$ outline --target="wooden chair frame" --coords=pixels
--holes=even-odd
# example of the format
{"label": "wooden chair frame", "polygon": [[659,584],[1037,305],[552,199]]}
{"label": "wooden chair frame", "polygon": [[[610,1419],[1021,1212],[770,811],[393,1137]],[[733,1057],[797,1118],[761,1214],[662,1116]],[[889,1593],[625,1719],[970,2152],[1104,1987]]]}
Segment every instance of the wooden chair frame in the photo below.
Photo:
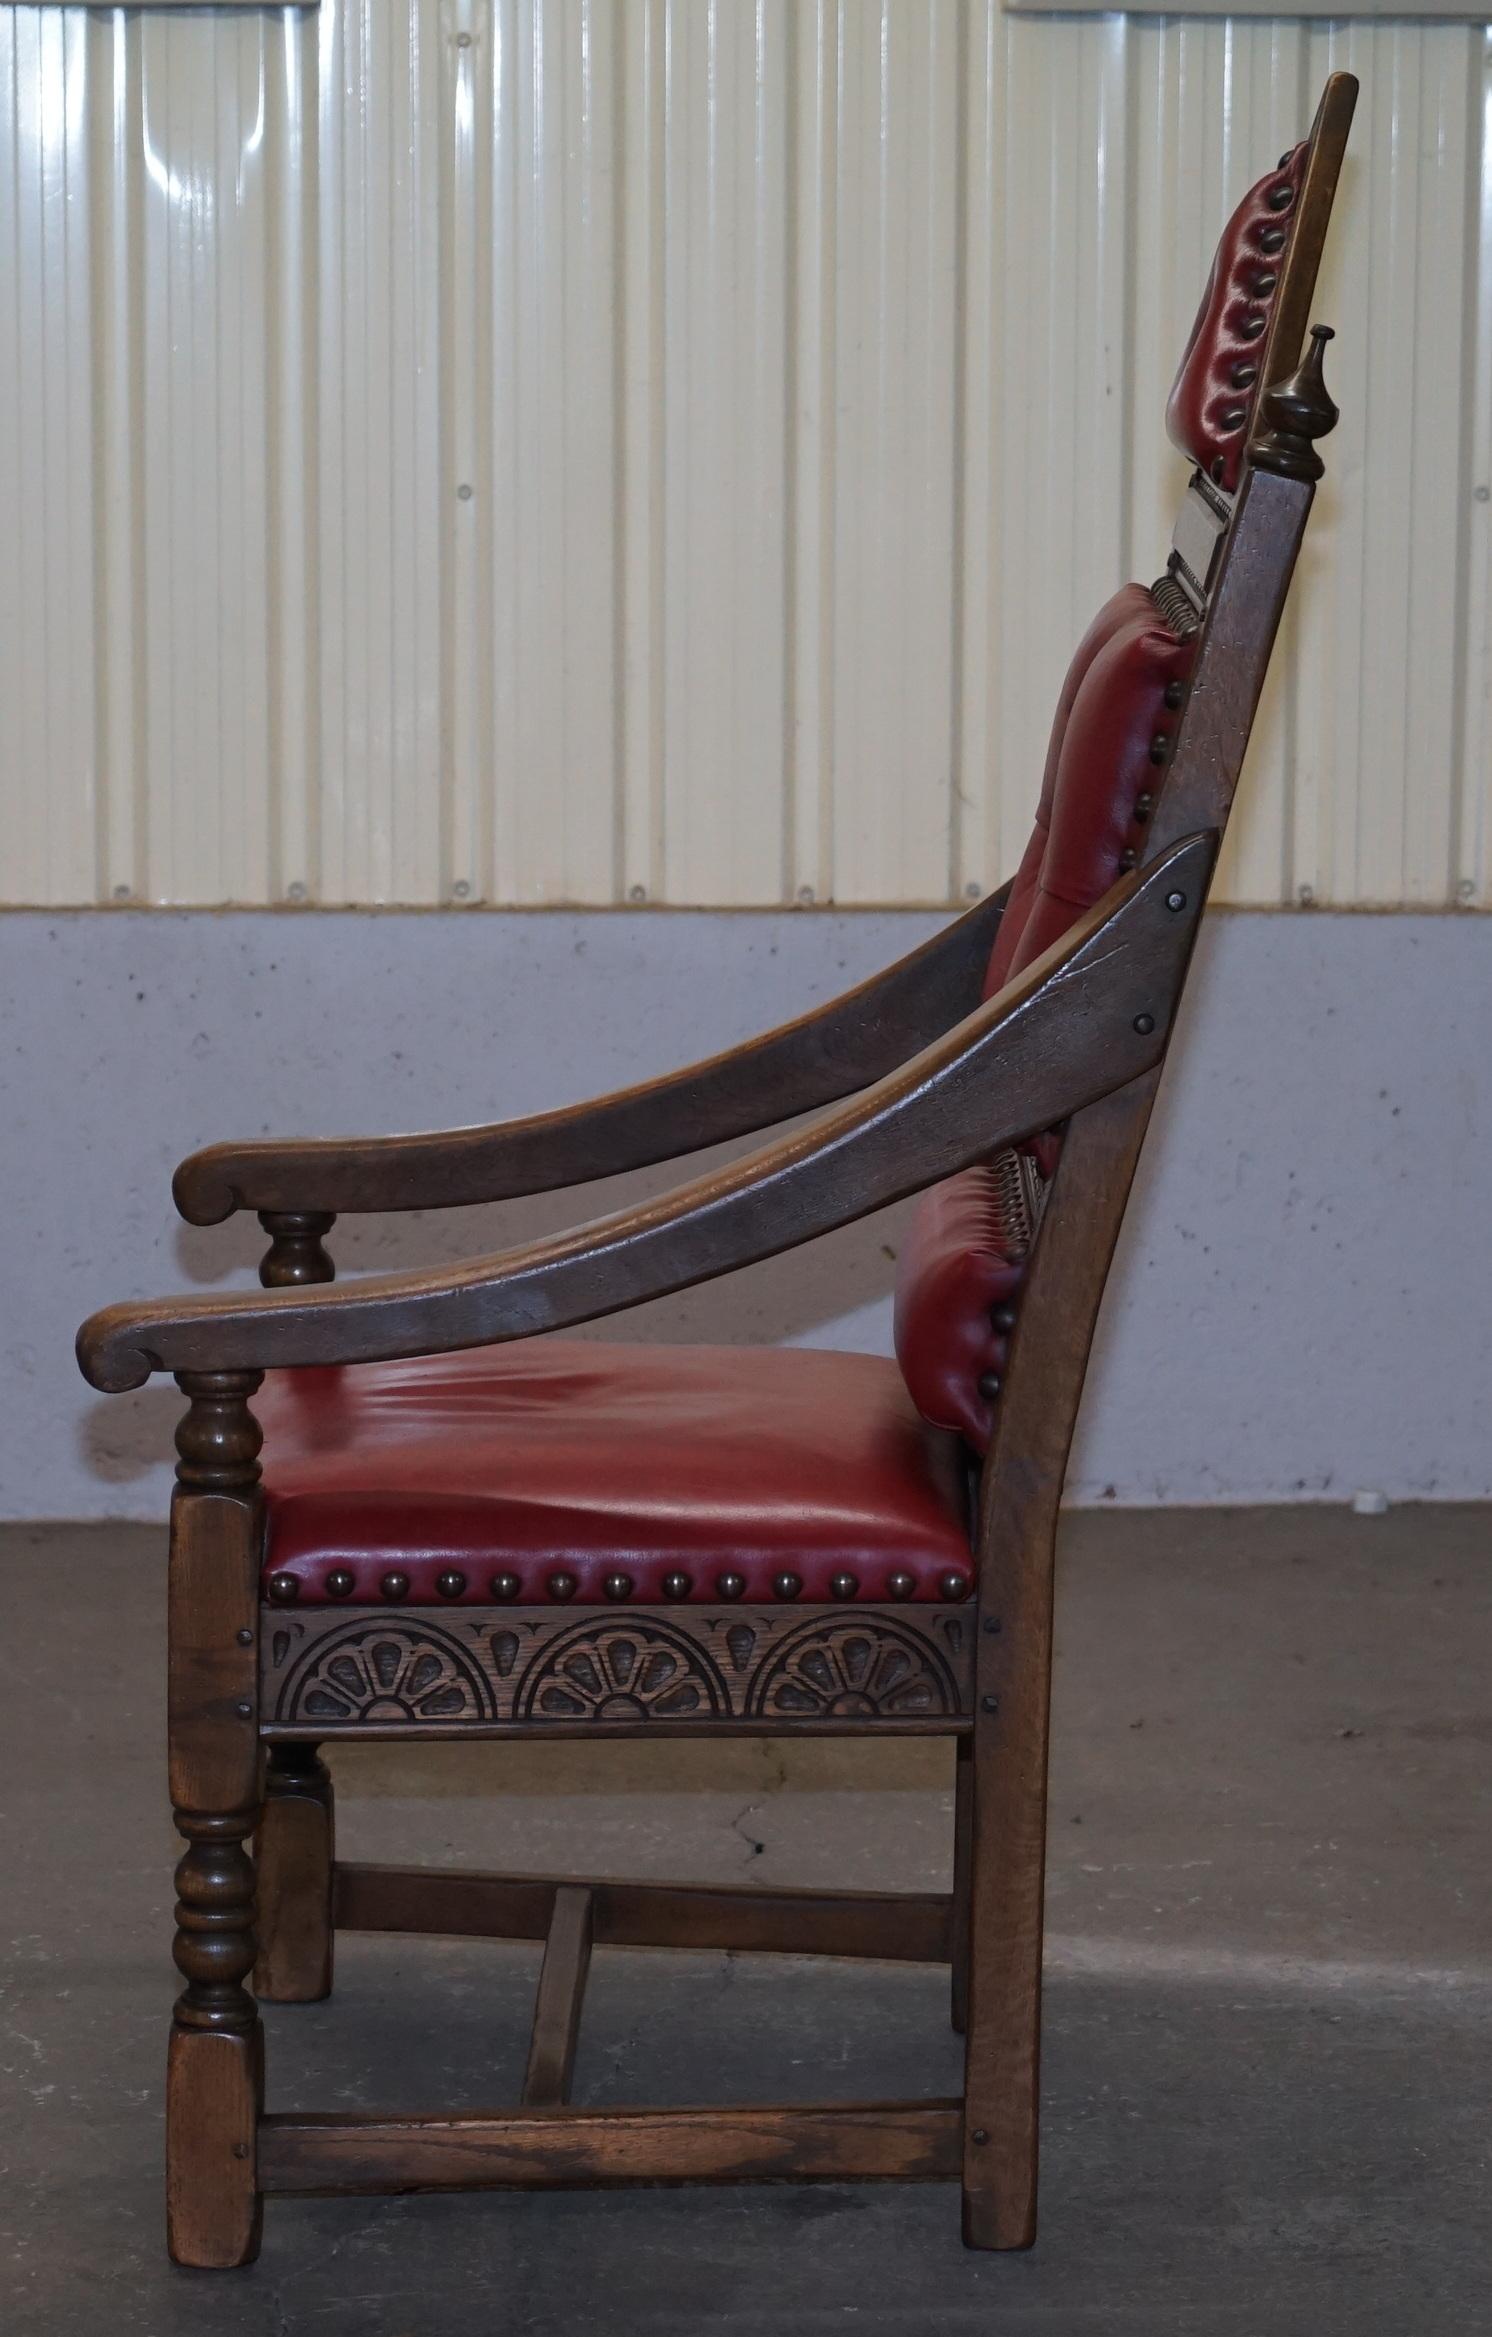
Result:
{"label": "wooden chair frame", "polygon": [[[115,1306],[83,1326],[79,1359],[95,1387],[121,1391],[170,1371],[186,1396],[170,1534],[170,1792],[183,1838],[175,1959],[186,1984],[175,2009],[168,2077],[169,2244],[182,2264],[232,2266],[254,2255],[264,2194],[625,2183],[944,2178],[961,2180],[969,2245],[1021,2248],[1034,2238],[1043,1881],[1054,1543],[1062,1487],[1094,1326],[1320,463],[1312,444],[1336,419],[1321,382],[1321,332],[1295,369],[1356,86],[1335,75],[1319,110],[1249,458],[1233,501],[1198,477],[1165,587],[1201,631],[1193,677],[1143,859],[1059,944],[984,1004],[979,986],[1005,896],[988,898],[900,964],[786,1028],[650,1085],[519,1123],[384,1140],[217,1145],[182,1164],[177,1205],[196,1224],[254,1208],[271,1238],[262,1294]],[[768,1717],[747,1688],[724,1714],[647,1724],[648,1733],[942,1733],[958,1740],[954,1882],[951,1895],[862,1895],[413,1871],[337,1863],[322,1737],[633,1733],[618,1721],[535,1722],[491,1687],[478,1721],[315,1727],[297,1710],[284,1612],[261,1604],[263,1509],[251,1400],[265,1370],[436,1354],[589,1321],[792,1247],[1059,1123],[1066,1133],[1023,1295],[973,1530],[977,1594],[966,1606],[790,1610],[790,1622],[915,1638],[946,1691],[932,1717]],[[582,1995],[593,1946],[610,1944],[944,1961],[967,2049],[962,2100],[587,2112],[567,2102]],[[264,2115],[262,2036],[255,2000],[310,2001],[328,1992],[337,1927],[545,1941],[522,2105],[482,2115]],[[811,1111],[820,1117],[744,1158],[601,1220],[449,1271],[381,1276],[336,1288],[324,1241],[337,1212],[449,1206],[557,1189],[674,1157]],[[539,1634],[577,1628],[574,1610],[502,1610]],[[668,1629],[708,1636],[709,1609],[669,1609]],[[449,1630],[453,1616],[400,1609],[400,1626]]]}

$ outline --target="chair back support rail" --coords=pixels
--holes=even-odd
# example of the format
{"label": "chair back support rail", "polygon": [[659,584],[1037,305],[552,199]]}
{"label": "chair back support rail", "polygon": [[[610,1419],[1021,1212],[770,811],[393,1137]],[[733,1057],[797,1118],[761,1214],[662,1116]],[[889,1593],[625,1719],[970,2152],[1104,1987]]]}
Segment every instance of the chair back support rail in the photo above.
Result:
{"label": "chair back support rail", "polygon": [[[1317,479],[1335,410],[1323,384],[1324,327],[1301,352],[1357,85],[1333,74],[1309,136],[1252,195],[1281,216],[1235,214],[1177,383],[1197,405],[1209,317],[1259,350],[1231,368],[1247,403],[1213,402],[1154,607],[1189,659],[1137,847],[1103,897],[981,1000],[990,947],[1028,905],[1019,878],[882,976],[760,1041],[640,1088],[535,1120],[407,1138],[211,1146],[177,1171],[177,1205],[200,1224],[256,1208],[271,1238],[261,1293],[113,1306],[83,1325],[79,1361],[94,1386],[119,1391],[169,1371],[184,1392],[170,1556],[170,1791],[186,1851],[178,1869],[177,1998],[168,2069],[168,2232],[178,2262],[222,2268],[253,2258],[265,2194],[746,2180],[958,2179],[970,2246],[1026,2247],[1035,2236],[1041,1972],[1054,1557],[1061,1493],[1099,1311]],[[599,1318],[792,1247],[1010,1148],[1025,1148],[1021,1282],[983,1457],[969,1450],[971,1596],[944,1603],[590,1609],[277,1606],[262,1590],[267,1514],[254,1400],[266,1374],[488,1347]],[[630,1632],[633,1652],[662,1649],[689,1690],[648,1717],[647,1734],[942,1734],[957,1743],[954,1873],[948,1893],[840,1893],[408,1870],[336,1860],[331,1779],[317,1746],[341,1737],[635,1736],[604,1698],[543,1701],[560,1649],[603,1678],[609,1642]],[[593,1950],[619,1944],[944,1961],[966,2057],[962,2099],[589,2111],[569,2103],[581,2004]],[[266,2115],[257,2001],[313,2002],[329,1992],[337,1929],[431,1932],[545,1943],[522,2103],[482,2113]],[[575,1184],[767,1128],[810,1109],[820,1117],[643,1205],[452,1270],[336,1282],[325,1240],[338,1210],[438,1206]],[[425,1685],[395,1710],[338,1701],[334,1669],[354,1643]],[[896,1697],[802,1693],[851,1641],[899,1683]],[[1228,310],[1230,269],[1263,250],[1268,310]]]}

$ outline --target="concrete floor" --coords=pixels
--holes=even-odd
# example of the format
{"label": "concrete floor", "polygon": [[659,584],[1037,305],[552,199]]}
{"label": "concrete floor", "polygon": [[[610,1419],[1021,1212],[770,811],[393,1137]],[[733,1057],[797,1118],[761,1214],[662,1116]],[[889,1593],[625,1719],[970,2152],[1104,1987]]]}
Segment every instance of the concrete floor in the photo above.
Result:
{"label": "concrete floor", "polygon": [[[271,2202],[261,2261],[243,2274],[174,2273],[161,2247],[160,2148],[172,1848],[161,1777],[161,1537],[137,1528],[12,1528],[0,1538],[14,1653],[3,1706],[4,1999],[0,2011],[0,2322],[9,2337],[428,2337],[767,2331],[1184,2337],[1454,2337],[1492,2324],[1488,2098],[1492,2096],[1492,1511],[1406,1508],[1374,1521],[1325,1510],[1102,1514],[1073,1519],[1064,1551],[1053,1797],[1042,2239],[1026,2257],[972,2256],[959,2246],[957,2194],[946,2186]],[[948,1747],[348,1748],[334,1759],[346,1854],[580,1871],[917,1887],[944,1881],[952,1797]],[[946,2093],[959,2083],[942,1975],[928,1970],[601,1953],[588,1996],[577,2091],[592,2102]],[[513,2097],[526,2044],[536,1950],[346,1936],[331,2004],[268,2013],[271,2107],[487,2105]]]}

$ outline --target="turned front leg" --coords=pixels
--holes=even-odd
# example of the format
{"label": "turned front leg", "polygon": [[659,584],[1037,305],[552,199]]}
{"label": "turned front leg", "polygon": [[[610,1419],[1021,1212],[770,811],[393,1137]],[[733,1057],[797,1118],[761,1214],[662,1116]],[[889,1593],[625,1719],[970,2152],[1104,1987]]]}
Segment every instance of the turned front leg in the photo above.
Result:
{"label": "turned front leg", "polygon": [[176,1823],[188,1846],[177,1870],[176,1964],[186,1984],[175,2005],[167,2081],[168,2242],[176,2263],[225,2268],[253,2260],[261,2236],[255,2141],[262,2098],[262,2038],[255,2001],[246,1984],[254,1965],[254,1870],[244,1844],[258,1823],[260,1797],[257,1716],[258,1580],[262,1523],[258,1461],[260,1433],[247,1404],[262,1375],[242,1372],[178,1375],[190,1407],[177,1432],[179,1459],[171,1522],[168,1679],[170,1788]]}

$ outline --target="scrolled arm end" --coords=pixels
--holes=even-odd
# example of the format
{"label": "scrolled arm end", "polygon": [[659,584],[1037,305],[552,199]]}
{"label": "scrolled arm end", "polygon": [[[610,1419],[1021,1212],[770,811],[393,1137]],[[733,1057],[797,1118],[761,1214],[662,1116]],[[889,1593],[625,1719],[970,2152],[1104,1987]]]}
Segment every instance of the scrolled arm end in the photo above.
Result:
{"label": "scrolled arm end", "polygon": [[76,1353],[81,1372],[90,1385],[103,1393],[124,1393],[144,1385],[153,1374],[163,1368],[161,1360],[140,1342],[140,1310],[125,1303],[100,1310],[84,1322],[76,1338]]}
{"label": "scrolled arm end", "polygon": [[179,1215],[188,1223],[204,1227],[221,1223],[246,1205],[232,1179],[228,1165],[235,1156],[235,1147],[215,1145],[191,1154],[178,1166],[172,1181],[173,1200]]}

